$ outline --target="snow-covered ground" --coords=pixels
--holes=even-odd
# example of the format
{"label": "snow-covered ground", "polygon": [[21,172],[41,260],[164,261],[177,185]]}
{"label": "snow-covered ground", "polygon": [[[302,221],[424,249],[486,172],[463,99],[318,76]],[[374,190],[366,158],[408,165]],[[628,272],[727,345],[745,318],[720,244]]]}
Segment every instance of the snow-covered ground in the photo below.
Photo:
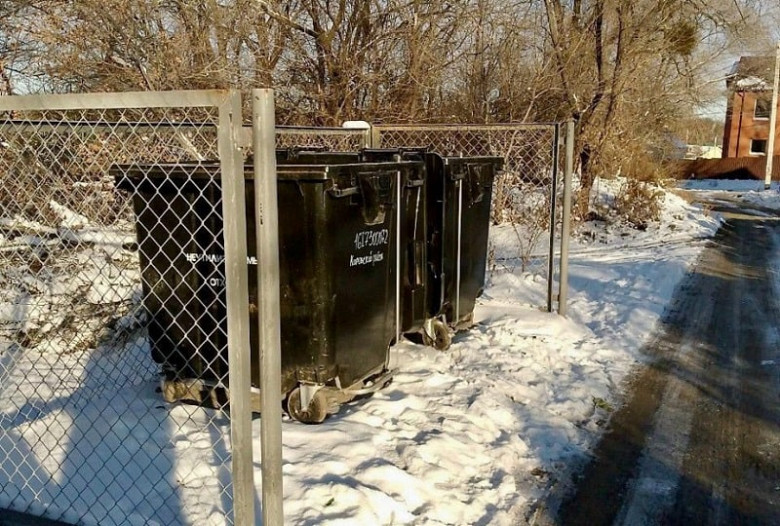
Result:
{"label": "snow-covered ground", "polygon": [[[674,290],[720,223],[719,218],[667,191],[661,221],[640,232],[625,226],[595,222],[582,225],[571,243],[568,319],[541,311],[547,283],[500,264],[491,269],[488,284],[476,310],[476,326],[455,336],[451,349],[444,353],[407,342],[393,348],[390,361],[399,371],[392,384],[369,399],[349,403],[319,427],[287,421],[283,424],[285,524],[417,524],[422,525],[523,524],[552,485],[571,476],[598,438],[613,408],[620,403],[620,385],[643,358],[639,348],[650,337]],[[8,436],[27,442],[32,457],[41,454],[39,472],[17,458],[2,460],[0,473],[27,473],[29,481],[15,504],[28,499],[32,511],[82,519],[83,524],[171,524],[177,517],[190,524],[222,524],[227,476],[223,463],[229,452],[229,424],[203,408],[163,405],[151,382],[128,382],[124,408],[108,407],[100,392],[77,395],[78,412],[65,403],[41,415],[15,414],[19,423]],[[127,365],[116,354],[97,353],[91,364],[113,372],[142,365],[147,348],[136,344]],[[508,258],[517,251],[515,233],[498,226],[490,231],[496,253]],[[91,453],[118,451],[116,464],[82,466]],[[260,419],[254,419],[255,471],[260,499]],[[597,199],[608,200],[621,182],[600,181]],[[773,192],[754,197],[768,207],[780,205],[780,194]],[[57,498],[76,498],[78,509],[62,510]],[[83,431],[97,421],[109,430]],[[97,416],[107,411],[114,415],[108,424]],[[53,461],[49,453],[52,444],[61,444]],[[9,503],[0,484],[0,507]],[[705,188],[707,192],[728,190],[732,187]],[[13,448],[0,439],[0,449]],[[63,418],[76,424],[62,426]]]}
{"label": "snow-covered ground", "polygon": [[769,190],[764,190],[764,181],[748,180],[733,181],[723,180],[689,180],[681,182],[680,188],[693,191],[699,194],[713,198],[723,197],[740,199],[754,205],[774,210],[780,209],[780,185],[776,182],[771,183]]}
{"label": "snow-covered ground", "polygon": [[[546,282],[496,266],[476,312],[477,326],[457,336],[450,351],[443,353],[406,343],[395,348],[391,357],[400,371],[392,385],[369,400],[354,404],[316,429],[285,423],[285,514],[290,524],[510,524],[524,524],[534,505],[557,480],[568,478],[598,437],[612,407],[619,402],[619,385],[642,357],[638,350],[653,330],[680,279],[684,276],[720,221],[667,192],[662,221],[642,232],[625,227],[595,223],[583,225],[572,245],[568,320],[531,306],[543,304]],[[499,226],[490,233],[497,254],[508,255],[513,250],[514,233]],[[621,182],[601,181],[599,199],[609,199]],[[306,447],[315,442],[323,447]]]}

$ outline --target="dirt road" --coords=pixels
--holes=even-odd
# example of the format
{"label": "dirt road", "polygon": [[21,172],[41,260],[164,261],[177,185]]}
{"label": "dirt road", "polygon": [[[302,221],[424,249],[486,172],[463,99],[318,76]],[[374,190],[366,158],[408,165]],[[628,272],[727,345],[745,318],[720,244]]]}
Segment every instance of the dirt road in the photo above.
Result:
{"label": "dirt road", "polygon": [[[594,452],[593,460],[582,473],[575,489],[555,505],[553,523],[563,525],[701,525],[780,525],[780,222],[759,209],[747,214],[742,210],[730,216],[694,270],[679,287],[662,328],[645,350],[651,363],[635,377],[624,406],[612,417],[610,428]],[[728,212],[728,203],[718,201],[717,206]]]}

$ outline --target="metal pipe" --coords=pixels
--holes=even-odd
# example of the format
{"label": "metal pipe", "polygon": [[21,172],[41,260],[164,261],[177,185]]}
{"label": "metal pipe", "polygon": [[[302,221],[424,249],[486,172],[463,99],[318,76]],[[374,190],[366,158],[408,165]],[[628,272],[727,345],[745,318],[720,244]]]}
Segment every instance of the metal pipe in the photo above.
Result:
{"label": "metal pipe", "polygon": [[275,115],[273,90],[254,89],[252,93],[253,109],[253,132],[254,174],[258,288],[258,320],[260,363],[262,484],[262,523],[266,526],[283,526],[282,430],[281,395],[280,281],[279,262],[277,183],[275,153]]}
{"label": "metal pipe", "polygon": [[219,108],[218,144],[222,191],[222,207],[224,232],[226,293],[228,340],[228,373],[229,391],[234,521],[236,525],[243,526],[254,524],[254,498],[253,457],[251,427],[251,399],[250,354],[246,352],[250,344],[248,316],[248,281],[245,194],[242,153],[237,146],[242,116],[240,92],[230,92]]}
{"label": "metal pipe", "polygon": [[463,192],[463,180],[459,179],[456,183],[458,187],[458,210],[457,233],[457,246],[456,269],[456,277],[455,312],[454,323],[457,325],[460,320],[460,296],[461,274],[462,232],[462,206],[463,200],[462,196]]}
{"label": "metal pipe", "polygon": [[365,129],[364,132],[364,144],[365,148],[372,148],[373,140],[373,132],[371,127],[369,125],[369,128]]}
{"label": "metal pipe", "polygon": [[[191,146],[185,143],[189,140],[182,132],[187,131],[199,131],[216,128],[213,122],[129,121],[86,121],[22,120],[14,120],[5,120],[0,123],[0,129],[6,126],[13,126],[15,130],[32,130],[36,132],[61,132],[83,136],[92,136],[98,131],[107,131],[114,134],[123,133],[138,133],[143,130],[152,133],[162,130],[174,130],[183,147],[189,152]],[[315,134],[323,136],[356,137],[361,137],[366,146],[370,148],[369,139],[366,135],[369,131],[356,129],[276,126],[276,137]],[[252,143],[252,126],[243,126],[238,137],[238,144],[243,147],[249,147]]]}
{"label": "metal pipe", "polygon": [[396,338],[394,343],[398,344],[400,342],[401,326],[400,319],[401,315],[401,225],[402,227],[401,215],[403,211],[401,202],[402,196],[402,174],[400,170],[397,173],[397,184],[396,197],[397,201],[396,208],[396,259],[395,264],[396,286],[395,311]]}
{"label": "metal pipe", "polygon": [[567,309],[568,285],[568,267],[569,245],[571,226],[572,180],[574,160],[574,150],[575,128],[574,121],[571,120],[566,123],[566,133],[564,175],[562,228],[561,235],[560,272],[560,277],[558,303],[558,314],[566,317]]}
{"label": "metal pipe", "polygon": [[778,92],[780,81],[780,43],[778,43],[776,50],[776,59],[773,84],[772,101],[766,158],[764,189],[767,190],[771,187],[776,132],[777,118]]}
{"label": "metal pipe", "polygon": [[372,126],[370,130],[370,141],[369,148],[380,148],[382,145],[382,132],[381,128],[376,126]]}
{"label": "metal pipe", "polygon": [[[487,124],[481,123],[443,124],[379,124],[373,126],[374,130],[384,131],[423,130],[427,131],[436,130],[450,130],[467,128],[471,130],[480,130],[484,131],[499,130],[514,130],[518,129],[529,130],[545,130],[550,128],[555,123],[547,122],[539,122],[537,123],[503,123]],[[375,143],[374,147],[377,147]]]}
{"label": "metal pipe", "polygon": [[[202,90],[192,91],[188,90],[172,91],[146,92],[59,94],[20,95],[3,97],[2,111],[20,111],[49,110],[53,108],[63,111],[69,110],[98,109],[143,108],[177,108],[212,107],[234,96],[233,90]],[[240,118],[236,124],[240,126]]]}
{"label": "metal pipe", "polygon": [[554,128],[553,148],[552,157],[552,179],[550,203],[549,249],[548,260],[548,279],[547,302],[547,312],[553,312],[553,302],[555,271],[555,260],[554,256],[556,220],[557,191],[559,167],[560,131],[560,124],[556,124]]}

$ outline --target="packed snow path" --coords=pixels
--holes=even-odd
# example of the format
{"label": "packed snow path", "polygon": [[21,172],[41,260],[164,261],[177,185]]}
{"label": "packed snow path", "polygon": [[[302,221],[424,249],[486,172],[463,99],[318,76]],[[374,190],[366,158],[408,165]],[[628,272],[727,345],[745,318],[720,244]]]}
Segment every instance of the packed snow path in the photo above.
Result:
{"label": "packed snow path", "polygon": [[559,524],[700,524],[717,525],[750,524],[763,525],[780,524],[780,220],[767,218],[766,208],[750,219],[743,209],[728,211],[728,202],[718,198],[717,207],[729,217],[689,277],[681,285],[656,339],[645,349],[654,361],[636,376],[624,407],[613,417],[610,429],[594,452],[593,461],[584,472],[576,490],[560,508]]}

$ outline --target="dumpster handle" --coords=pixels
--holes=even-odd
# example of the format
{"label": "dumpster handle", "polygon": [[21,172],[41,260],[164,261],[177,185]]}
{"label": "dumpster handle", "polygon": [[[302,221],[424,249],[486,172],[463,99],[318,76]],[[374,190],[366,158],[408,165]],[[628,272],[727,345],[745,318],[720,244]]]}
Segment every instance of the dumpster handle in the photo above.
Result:
{"label": "dumpster handle", "polygon": [[408,180],[405,186],[408,188],[419,187],[420,187],[424,185],[424,180],[422,179],[417,179],[415,180]]}
{"label": "dumpster handle", "polygon": [[333,187],[328,190],[333,196],[338,198],[343,197],[359,194],[359,187],[352,187],[341,189]]}
{"label": "dumpster handle", "polygon": [[469,202],[470,206],[480,202],[484,199],[485,193],[483,188],[480,183],[482,179],[482,174],[479,166],[472,165],[468,165],[468,173],[472,176],[467,179],[469,191]]}

